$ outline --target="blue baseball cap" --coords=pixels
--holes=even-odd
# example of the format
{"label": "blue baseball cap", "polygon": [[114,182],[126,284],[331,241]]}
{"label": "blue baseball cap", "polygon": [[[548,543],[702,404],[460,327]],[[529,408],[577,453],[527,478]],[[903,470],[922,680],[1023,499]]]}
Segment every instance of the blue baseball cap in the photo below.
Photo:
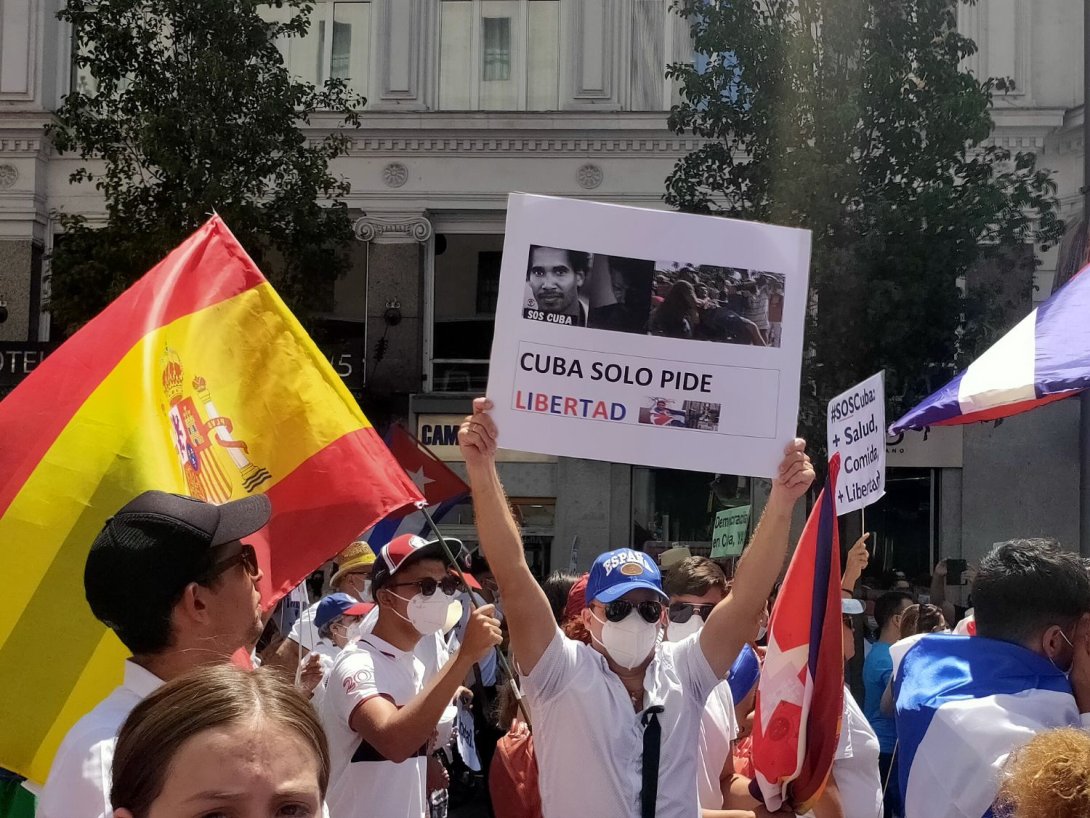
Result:
{"label": "blue baseball cap", "polygon": [[367,603],[361,602],[345,593],[335,593],[325,597],[319,603],[314,618],[315,627],[321,629],[339,616],[348,615],[362,616],[369,612],[373,606]]}
{"label": "blue baseball cap", "polygon": [[601,554],[597,557],[589,573],[585,597],[587,606],[593,601],[609,604],[632,590],[645,589],[654,591],[668,601],[669,597],[663,591],[660,569],[649,555],[629,548],[621,548]]}

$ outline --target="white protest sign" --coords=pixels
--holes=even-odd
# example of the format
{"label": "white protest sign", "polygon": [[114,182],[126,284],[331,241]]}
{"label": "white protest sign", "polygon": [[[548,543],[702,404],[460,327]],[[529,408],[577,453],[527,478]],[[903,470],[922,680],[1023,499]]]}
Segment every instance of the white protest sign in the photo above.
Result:
{"label": "white protest sign", "polygon": [[746,505],[719,511],[716,515],[713,528],[711,552],[710,556],[714,559],[724,557],[736,557],[742,553],[746,540],[750,515],[750,506]]}
{"label": "white protest sign", "polygon": [[718,218],[513,193],[509,203],[488,388],[501,447],[532,452],[683,469],[772,477],[796,429],[810,246],[809,231]]}
{"label": "white protest sign", "polygon": [[828,405],[827,428],[829,458],[838,452],[841,456],[841,464],[836,490],[837,515],[863,508],[884,496],[886,454],[884,385],[883,373],[878,373],[833,399]]}
{"label": "white protest sign", "polygon": [[455,722],[455,728],[457,747],[459,754],[466,765],[471,771],[481,772],[481,764],[475,742],[475,730],[474,717],[471,709],[460,701],[457,705],[457,714]]}

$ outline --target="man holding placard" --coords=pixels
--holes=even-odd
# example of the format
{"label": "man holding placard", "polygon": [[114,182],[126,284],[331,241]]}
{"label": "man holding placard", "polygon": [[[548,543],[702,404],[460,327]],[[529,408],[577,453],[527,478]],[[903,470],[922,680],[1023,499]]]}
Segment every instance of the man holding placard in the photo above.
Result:
{"label": "man holding placard", "polygon": [[474,414],[463,423],[458,438],[469,475],[481,547],[492,567],[503,598],[512,646],[532,716],[544,818],[590,815],[601,818],[694,816],[698,814],[695,752],[700,721],[707,698],[726,673],[752,632],[786,555],[792,510],[814,480],[814,471],[800,439],[791,441],[777,470],[768,504],[747,551],[738,564],[733,592],[715,606],[701,631],[675,644],[658,639],[666,621],[662,582],[658,567],[646,554],[622,547],[597,557],[589,574],[582,620],[590,636],[589,646],[566,638],[555,624],[548,601],[530,572],[517,526],[510,511],[495,466],[498,431],[489,413],[493,402],[482,398],[474,401]]}

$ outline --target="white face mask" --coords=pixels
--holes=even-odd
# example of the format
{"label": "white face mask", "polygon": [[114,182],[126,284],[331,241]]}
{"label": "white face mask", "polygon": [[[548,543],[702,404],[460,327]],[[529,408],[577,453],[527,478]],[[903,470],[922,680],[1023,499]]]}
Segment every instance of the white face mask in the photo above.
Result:
{"label": "white face mask", "polygon": [[704,625],[704,621],[699,614],[693,613],[687,621],[682,623],[668,622],[665,637],[667,641],[675,642],[679,642],[691,635],[699,632]]}
{"label": "white face mask", "polygon": [[374,601],[371,589],[372,581],[368,579],[364,581],[363,587],[359,594],[361,602],[372,602]]}
{"label": "white face mask", "polygon": [[767,624],[763,624],[759,626],[755,642],[764,638],[767,633]]}
{"label": "white face mask", "polygon": [[362,617],[348,626],[346,636],[348,645],[355,643],[365,632]]}
{"label": "white face mask", "polygon": [[658,641],[659,631],[658,623],[647,623],[636,610],[632,610],[620,623],[601,619],[592,612],[592,616],[603,625],[601,638],[599,642],[612,660],[626,669],[631,669],[639,665],[648,657]]}
{"label": "white face mask", "polygon": [[453,596],[437,590],[430,597],[419,593],[408,599],[393,593],[397,598],[407,601],[407,616],[401,616],[411,623],[422,636],[435,634],[444,628],[452,603],[456,601]]}

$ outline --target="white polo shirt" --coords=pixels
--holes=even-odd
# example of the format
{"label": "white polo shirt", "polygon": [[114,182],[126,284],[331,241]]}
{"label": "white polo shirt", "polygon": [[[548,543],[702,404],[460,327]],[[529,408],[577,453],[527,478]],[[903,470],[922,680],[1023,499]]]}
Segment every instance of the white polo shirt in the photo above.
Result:
{"label": "white polo shirt", "polygon": [[95,818],[113,814],[109,796],[112,782],[112,760],[118,732],[133,708],[163,683],[158,677],[134,662],[125,660],[123,683],[75,724],[62,741],[54,758],[46,784],[37,804],[36,818]]}
{"label": "white polo shirt", "polygon": [[[534,744],[538,762],[540,788],[544,818],[591,816],[595,818],[630,818],[640,813],[643,736],[642,713],[635,712],[622,680],[610,670],[604,656],[584,644],[565,638],[559,630],[531,672],[523,677],[524,690],[534,722]],[[665,710],[657,716],[662,729],[656,818],[694,818],[699,815],[696,748],[705,702],[719,680],[705,658],[696,633],[680,642],[660,642],[646,671],[644,706],[661,705]]]}
{"label": "white polo shirt", "polygon": [[706,810],[723,810],[723,800],[721,783],[722,771],[732,750],[732,743],[737,737],[738,730],[733,698],[728,683],[723,681],[716,685],[708,699],[700,722],[699,755],[700,762],[697,768],[697,781],[700,806]]}
{"label": "white polo shirt", "polygon": [[356,707],[375,696],[383,695],[400,708],[423,690],[423,664],[409,652],[402,651],[372,634],[367,634],[342,651],[324,682],[326,688],[320,700],[318,713],[330,745],[331,767],[326,801],[332,818],[361,818],[366,815],[387,818],[423,818],[427,812],[425,795],[427,746],[422,747],[415,757],[400,763],[388,760],[351,728],[349,719]]}

